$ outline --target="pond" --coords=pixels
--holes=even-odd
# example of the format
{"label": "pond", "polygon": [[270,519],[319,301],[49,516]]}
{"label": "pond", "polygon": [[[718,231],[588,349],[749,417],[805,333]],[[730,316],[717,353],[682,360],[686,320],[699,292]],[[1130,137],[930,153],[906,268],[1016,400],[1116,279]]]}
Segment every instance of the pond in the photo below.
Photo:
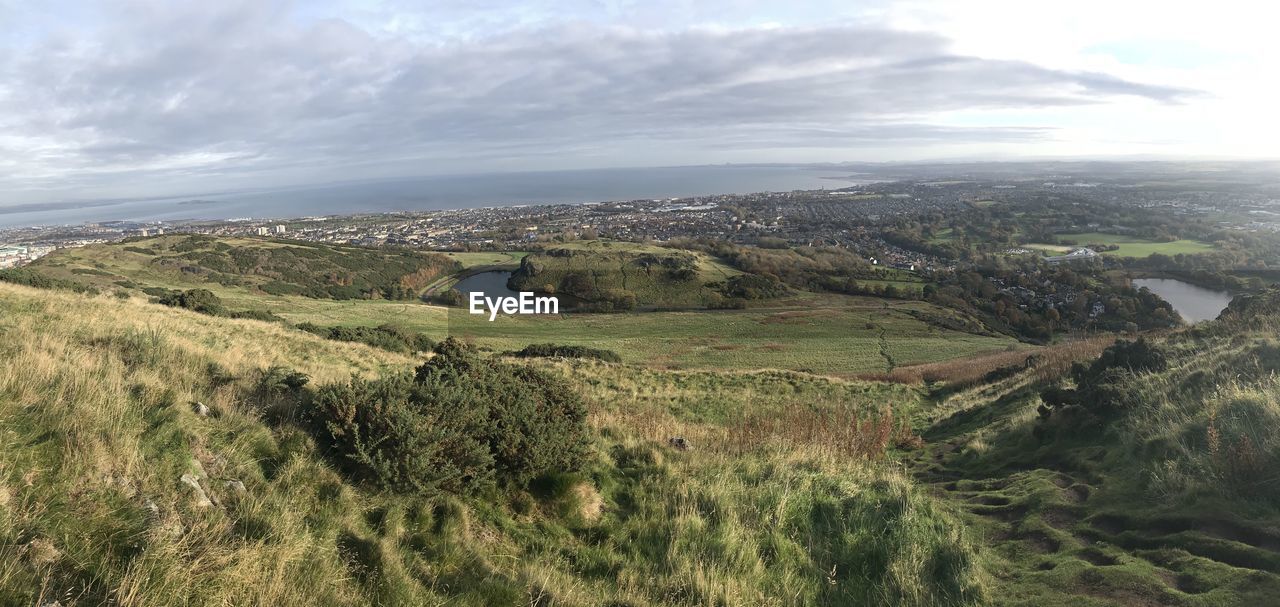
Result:
{"label": "pond", "polygon": [[509,288],[507,284],[512,272],[499,270],[482,272],[472,275],[461,280],[452,287],[468,298],[470,292],[482,292],[489,298],[502,297],[518,297],[520,293]]}
{"label": "pond", "polygon": [[1205,288],[1174,279],[1156,278],[1134,279],[1132,283],[1134,288],[1146,287],[1170,303],[1186,322],[1193,323],[1215,319],[1233,298],[1229,293]]}

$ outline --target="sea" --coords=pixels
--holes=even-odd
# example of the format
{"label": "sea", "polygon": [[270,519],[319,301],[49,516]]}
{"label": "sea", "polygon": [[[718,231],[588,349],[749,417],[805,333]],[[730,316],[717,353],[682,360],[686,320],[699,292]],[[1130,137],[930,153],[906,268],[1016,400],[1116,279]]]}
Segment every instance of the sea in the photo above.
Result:
{"label": "sea", "polygon": [[157,221],[253,219],[276,219],[400,211],[418,211],[543,204],[565,204],[622,200],[679,198],[705,195],[845,188],[874,181],[845,168],[804,165],[712,165],[656,168],[634,168],[453,175],[363,181],[262,190],[196,194],[164,198],[107,200],[9,206],[0,206],[0,227],[77,224],[110,221]]}

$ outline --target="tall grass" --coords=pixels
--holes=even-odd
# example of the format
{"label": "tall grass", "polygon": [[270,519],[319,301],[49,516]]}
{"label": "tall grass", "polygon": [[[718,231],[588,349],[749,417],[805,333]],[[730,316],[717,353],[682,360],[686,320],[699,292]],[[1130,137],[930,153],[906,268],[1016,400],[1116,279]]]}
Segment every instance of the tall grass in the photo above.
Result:
{"label": "tall grass", "polygon": [[1008,369],[1026,368],[1035,370],[1030,374],[1038,381],[1048,381],[1061,376],[1068,371],[1074,362],[1093,359],[1116,340],[1114,336],[1092,336],[1068,341],[1050,346],[1031,349],[1018,349],[935,363],[899,367],[889,372],[861,374],[860,379],[908,384],[936,383],[955,388],[967,388],[989,380],[992,374]]}
{"label": "tall grass", "polygon": [[[356,344],[336,343],[257,321],[219,319],[148,304],[0,285],[0,376],[0,604],[36,604],[57,598],[64,605],[315,605],[650,605],[977,604],[985,597],[986,578],[959,523],[895,471],[812,440],[728,442],[741,423],[802,405],[823,410],[845,407],[878,420],[847,437],[883,433],[879,405],[890,400],[909,410],[920,396],[912,388],[818,379],[796,374],[668,373],[569,361],[538,363],[571,378],[591,404],[594,456],[584,472],[520,493],[426,500],[384,494],[352,484],[330,467],[307,433],[288,424],[268,424],[254,384],[263,369],[283,364],[325,382],[409,367],[409,358]],[[215,504],[201,507],[182,476],[190,475]],[[665,445],[669,436],[688,436],[695,449],[678,452]],[[197,401],[213,413],[205,418],[192,411]]]}

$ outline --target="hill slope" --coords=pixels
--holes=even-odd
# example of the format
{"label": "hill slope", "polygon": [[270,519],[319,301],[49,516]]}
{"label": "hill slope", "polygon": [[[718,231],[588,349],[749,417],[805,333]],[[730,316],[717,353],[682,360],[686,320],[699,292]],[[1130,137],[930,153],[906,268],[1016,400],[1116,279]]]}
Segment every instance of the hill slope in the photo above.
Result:
{"label": "hill slope", "polygon": [[[786,373],[743,374],[654,372],[607,364],[543,362],[542,372],[573,382],[588,404],[589,456],[584,468],[521,487],[496,488],[473,495],[405,495],[352,479],[298,417],[306,413],[312,387],[342,381],[349,373],[390,376],[413,365],[407,358],[352,344],[331,342],[257,321],[215,318],[141,302],[0,285],[0,396],[0,598],[4,604],[60,604],[491,605],[649,605],[866,603],[975,604],[984,596],[984,579],[974,549],[950,516],[893,470],[863,459],[878,458],[919,403],[919,392],[899,386],[824,380]],[[313,381],[299,391],[288,373],[275,364],[304,371]],[[669,447],[670,436],[685,436],[692,450]],[[851,431],[823,432],[832,423]],[[790,424],[773,423],[785,411]]]}
{"label": "hill slope", "polygon": [[[1221,321],[1109,349],[1050,349],[974,380],[931,387],[824,379],[784,372],[673,372],[586,361],[541,360],[498,367],[534,386],[563,382],[586,403],[586,458],[576,469],[468,493],[397,491],[359,476],[311,424],[319,394],[342,395],[348,376],[401,378],[417,361],[360,345],[332,342],[268,323],[209,317],[143,302],[0,285],[0,420],[0,603],[13,604],[269,604],[809,605],[813,604],[1264,605],[1280,591],[1280,433],[1280,291],[1237,301]],[[442,369],[488,365],[494,359],[455,344],[435,355]],[[478,386],[443,384],[430,389],[454,399],[477,393]],[[311,377],[300,389],[293,369]]]}
{"label": "hill slope", "polygon": [[170,288],[208,287],[212,285],[250,290],[275,295],[300,295],[313,298],[340,299],[413,299],[425,285],[462,267],[458,261],[441,254],[250,238],[219,239],[200,235],[168,235],[59,251],[34,263],[31,269],[53,277],[101,287]]}
{"label": "hill slope", "polygon": [[[615,349],[628,363],[664,368],[742,370],[776,368],[848,377],[1020,347],[1014,339],[994,334],[970,316],[924,302],[802,292],[749,302],[746,309],[705,311],[706,305],[732,300],[754,288],[750,280],[710,255],[631,243],[592,241],[573,242],[555,246],[577,254],[557,262],[580,264],[602,259],[635,267],[627,275],[645,274],[635,262],[672,256],[696,260],[697,278],[666,284],[664,267],[658,261],[647,287],[634,294],[650,293],[652,307],[673,307],[682,309],[628,314],[565,314],[557,316],[498,317],[497,322],[414,300],[316,298],[292,293],[308,288],[339,288],[330,279],[347,271],[337,267],[319,272],[330,260],[358,268],[361,263],[371,264],[371,275],[396,276],[402,254],[445,262],[445,266],[427,264],[429,273],[440,267],[517,265],[524,253],[412,254],[368,248],[317,245],[318,259],[309,259],[311,244],[259,239],[220,239],[175,235],[122,243],[63,250],[16,272],[21,275],[110,292],[157,295],[172,289],[207,289],[219,298],[226,310],[328,328],[372,328],[389,324],[439,340],[451,334],[495,350],[517,350],[531,344],[553,342]],[[270,266],[301,260],[308,272],[293,278],[289,289],[277,289]],[[222,274],[219,259],[260,259],[270,251],[266,265],[247,267],[223,283],[211,281]],[[601,270],[601,285],[618,283],[619,272]],[[443,274],[432,284],[448,284],[454,274]],[[206,255],[215,261],[207,268],[201,263]],[[12,278],[6,270],[0,279]]]}
{"label": "hill slope", "polygon": [[607,311],[660,308],[703,308],[715,305],[730,296],[722,283],[744,275],[708,255],[634,243],[607,241],[584,241],[558,245],[525,257],[510,282],[520,290],[554,293],[564,296],[574,305]]}
{"label": "hill slope", "polygon": [[1280,428],[1280,341],[1280,317],[1275,316],[1280,291],[1237,304],[1223,319],[1157,339],[1120,344],[1075,369],[1033,370],[957,393],[941,395],[928,413],[927,448],[912,457],[917,477],[970,513],[965,520],[989,538],[992,569],[1003,571],[998,603],[1012,605],[1268,605],[1280,591]]}

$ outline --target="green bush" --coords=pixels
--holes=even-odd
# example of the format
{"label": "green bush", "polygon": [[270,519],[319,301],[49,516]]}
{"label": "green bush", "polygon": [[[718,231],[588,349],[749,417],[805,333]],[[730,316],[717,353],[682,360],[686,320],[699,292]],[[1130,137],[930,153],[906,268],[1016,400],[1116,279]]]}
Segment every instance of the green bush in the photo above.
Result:
{"label": "green bush", "polygon": [[168,306],[182,308],[205,314],[217,316],[223,315],[225,310],[221,301],[215,294],[206,289],[192,289],[185,291],[171,291],[157,298],[156,302]]}
{"label": "green bush", "polygon": [[99,291],[95,288],[72,281],[50,278],[26,268],[13,268],[0,271],[0,281],[5,282],[39,288],[50,289],[63,289],[83,293],[95,294]]}
{"label": "green bush", "polygon": [[284,319],[269,311],[263,310],[243,310],[230,312],[227,316],[236,319],[248,319],[272,322],[283,322]]}
{"label": "green bush", "polygon": [[733,299],[746,299],[750,300],[780,297],[787,294],[787,286],[774,278],[751,274],[742,274],[726,280],[721,290],[725,297]]}
{"label": "green bush", "polygon": [[258,383],[258,388],[261,393],[278,394],[298,391],[310,381],[310,377],[304,373],[283,366],[274,366],[263,371]]}
{"label": "green bush", "polygon": [[622,362],[621,357],[614,351],[574,345],[560,345],[548,343],[542,344],[532,344],[518,351],[507,353],[516,357],[552,357],[575,358],[586,358],[618,363]]}
{"label": "green bush", "polygon": [[403,493],[468,492],[496,483],[508,487],[522,487],[546,473],[576,470],[582,463],[587,447],[586,410],[578,396],[563,381],[541,371],[482,358],[467,346],[451,338],[435,347],[436,356],[419,367],[413,376],[403,373],[376,380],[357,380],[320,387],[309,415],[322,440],[340,457],[348,473],[386,489]]}
{"label": "green bush", "polygon": [[405,353],[431,351],[436,345],[435,341],[426,334],[413,332],[398,326],[386,324],[375,327],[325,327],[308,322],[297,325],[298,329],[324,337],[331,340],[361,343],[389,351]]}
{"label": "green bush", "polygon": [[1042,421],[1046,423],[1052,418],[1052,425],[1042,425],[1037,432],[1043,437],[1048,429],[1062,429],[1077,430],[1100,423],[1103,419],[1116,417],[1134,408],[1144,401],[1145,395],[1136,391],[1131,378],[1138,374],[1163,371],[1168,365],[1166,353],[1146,340],[1141,338],[1135,341],[1120,340],[1108,348],[1091,364],[1075,363],[1070,374],[1076,385],[1074,389],[1066,389],[1056,386],[1044,390],[1041,395],[1042,404],[1039,410]]}
{"label": "green bush", "polygon": [[466,301],[462,293],[454,289],[447,289],[437,293],[430,298],[432,302],[441,305],[452,307],[459,307],[464,305]]}

